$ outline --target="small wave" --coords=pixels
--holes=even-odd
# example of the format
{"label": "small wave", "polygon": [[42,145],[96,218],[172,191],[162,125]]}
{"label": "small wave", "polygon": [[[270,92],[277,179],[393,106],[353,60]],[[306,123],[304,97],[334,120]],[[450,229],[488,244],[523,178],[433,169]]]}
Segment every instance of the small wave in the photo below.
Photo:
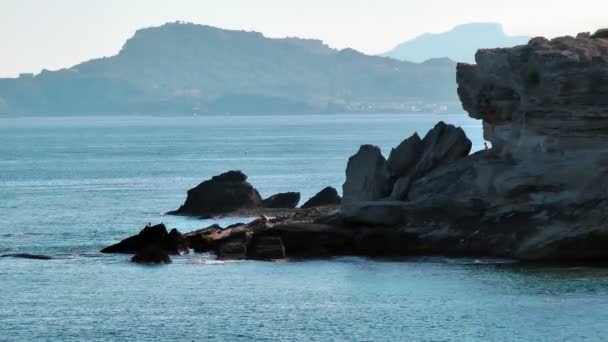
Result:
{"label": "small wave", "polygon": [[195,264],[215,265],[221,265],[233,263],[239,263],[245,261],[243,260],[218,260],[198,259],[194,259],[190,260],[190,263]]}
{"label": "small wave", "polygon": [[18,232],[16,233],[8,233],[0,235],[0,236],[5,237],[11,237],[28,236],[37,236],[46,235],[42,233],[36,233],[22,232]]}

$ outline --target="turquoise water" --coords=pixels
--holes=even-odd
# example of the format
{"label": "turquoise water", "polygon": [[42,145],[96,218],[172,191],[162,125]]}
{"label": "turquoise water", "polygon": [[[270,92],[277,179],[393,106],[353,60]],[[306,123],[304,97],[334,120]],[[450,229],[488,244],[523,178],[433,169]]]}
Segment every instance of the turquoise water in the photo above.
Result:
{"label": "turquoise water", "polygon": [[120,117],[0,118],[0,253],[46,253],[59,258],[51,261],[0,258],[0,341],[50,340],[55,341],[180,340],[429,341],[603,341],[608,337],[608,271],[601,268],[530,266],[492,260],[425,258],[394,261],[341,258],[336,260],[274,263],[250,261],[220,263],[208,255],[175,256],[173,265],[147,268],[129,263],[126,255],[100,255],[97,250],[138,231],[145,223],[162,221],[185,232],[211,223],[160,214],[181,205],[186,190],[209,177],[229,169],[242,169],[264,196],[283,191],[301,191],[304,200],[328,184],[340,188],[347,159],[363,143],[379,144],[385,153],[415,131],[423,134],[439,120],[463,126],[477,150],[483,147],[480,123],[461,115],[336,115],[318,116],[200,117]]}

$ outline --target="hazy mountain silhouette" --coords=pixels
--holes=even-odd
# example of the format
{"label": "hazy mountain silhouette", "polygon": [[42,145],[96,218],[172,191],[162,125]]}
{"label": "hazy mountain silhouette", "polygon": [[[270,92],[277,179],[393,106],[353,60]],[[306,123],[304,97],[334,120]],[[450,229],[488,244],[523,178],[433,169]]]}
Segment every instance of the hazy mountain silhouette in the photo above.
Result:
{"label": "hazy mountain silhouette", "polygon": [[421,62],[433,58],[445,57],[458,62],[474,63],[474,57],[477,50],[483,48],[510,47],[527,43],[530,37],[520,36],[509,36],[504,33],[502,25],[497,23],[472,23],[458,26],[447,32],[436,34],[427,33],[398,45],[398,46],[382,55],[406,61]]}
{"label": "hazy mountain silhouette", "polygon": [[194,24],[170,23],[161,26],[138,30],[115,56],[91,60],[69,68],[56,71],[44,71],[37,75],[23,75],[18,78],[0,80],[0,112],[19,114],[107,114],[154,113],[231,113],[236,114],[271,113],[376,112],[400,112],[446,110],[460,110],[455,89],[455,63],[445,59],[437,59],[418,64],[382,57],[366,55],[351,49],[335,50],[317,40],[292,38],[270,39],[257,32],[234,31]]}

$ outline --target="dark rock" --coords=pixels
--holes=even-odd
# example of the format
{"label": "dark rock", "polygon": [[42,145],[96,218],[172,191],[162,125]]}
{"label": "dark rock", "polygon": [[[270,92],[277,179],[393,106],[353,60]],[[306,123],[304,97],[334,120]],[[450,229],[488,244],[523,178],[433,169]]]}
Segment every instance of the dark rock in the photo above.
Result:
{"label": "dark rock", "polygon": [[194,249],[195,252],[201,253],[213,251],[213,236],[220,233],[222,229],[219,225],[215,224],[211,226],[200,230],[191,232],[184,234],[184,238],[185,238],[190,248]]}
{"label": "dark rock", "polygon": [[256,232],[255,235],[258,238],[266,238],[271,237],[280,238],[284,247],[286,257],[293,258],[315,258],[349,254],[352,250],[352,242],[353,234],[351,231],[328,225],[303,222],[301,223],[293,223],[281,224]]}
{"label": "dark rock", "polygon": [[608,28],[603,28],[605,29],[601,29],[597,30],[594,34],[592,34],[590,38],[595,39],[608,39]]}
{"label": "dark rock", "polygon": [[427,174],[433,170],[468,156],[472,146],[471,142],[467,137],[462,128],[440,122],[435,127],[428,132],[422,141],[423,148],[419,158],[414,167],[410,167],[408,171],[401,176],[395,183],[390,196],[392,199],[403,200],[407,198],[410,186],[413,182]]}
{"label": "dark rock", "polygon": [[392,183],[386,159],[382,155],[380,147],[372,145],[362,145],[356,154],[350,157],[347,164],[346,173],[346,179],[343,185],[343,194],[342,203],[359,202],[377,200],[386,197],[391,193]]}
{"label": "dark rock", "polygon": [[165,250],[157,246],[152,245],[144,248],[136,253],[130,260],[135,263],[146,264],[168,264],[172,262],[171,258],[169,256]]}
{"label": "dark rock", "polygon": [[388,160],[388,165],[390,173],[393,178],[398,178],[403,176],[409,174],[410,170],[414,167],[419,160],[424,148],[424,144],[416,132],[412,136],[405,140],[399,145],[391,150]]}
{"label": "dark rock", "polygon": [[263,206],[266,208],[296,208],[300,200],[300,192],[287,192],[285,193],[279,193],[271,196],[263,200]]}
{"label": "dark rock", "polygon": [[248,208],[257,208],[262,207],[262,200],[258,192],[250,183],[246,182],[247,176],[240,171],[229,171],[201,183],[194,188],[188,190],[186,202],[179,209],[168,213],[169,214],[208,216],[231,212],[236,210]]}
{"label": "dark rock", "polygon": [[300,207],[303,209],[322,206],[335,205],[339,205],[341,202],[341,198],[338,193],[336,189],[330,186],[323,189],[318,193],[311,198]]}
{"label": "dark rock", "polygon": [[187,242],[177,229],[172,229],[171,232],[167,232],[166,226],[162,223],[154,226],[147,226],[142,229],[139,234],[127,238],[116,244],[107,247],[101,250],[102,253],[126,253],[133,254],[143,250],[151,246],[161,249],[170,254],[188,254],[188,247]]}
{"label": "dark rock", "polygon": [[214,245],[214,250],[216,255],[219,260],[241,260],[247,258],[248,251],[248,247],[250,239],[248,232],[242,231],[234,231],[225,238],[216,241]]}
{"label": "dark rock", "polygon": [[266,260],[283,259],[286,257],[285,248],[283,244],[282,239],[279,237],[267,236],[269,237],[256,237],[252,239],[250,246],[248,258],[253,259]]}
{"label": "dark rock", "polygon": [[53,257],[45,255],[41,255],[22,253],[17,253],[13,254],[9,254],[1,255],[0,257],[4,257],[21,258],[27,259],[42,260],[49,260],[53,259]]}

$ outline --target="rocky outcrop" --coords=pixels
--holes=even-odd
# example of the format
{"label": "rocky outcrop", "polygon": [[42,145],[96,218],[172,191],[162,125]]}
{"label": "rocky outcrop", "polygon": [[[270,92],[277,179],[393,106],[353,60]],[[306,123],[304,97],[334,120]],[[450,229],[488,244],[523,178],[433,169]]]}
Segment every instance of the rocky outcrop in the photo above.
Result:
{"label": "rocky outcrop", "polygon": [[323,189],[312,197],[300,207],[304,209],[323,206],[331,206],[340,205],[342,199],[335,188],[328,186]]}
{"label": "rocky outcrop", "polygon": [[258,191],[247,181],[247,176],[240,171],[228,171],[201,183],[187,192],[187,197],[185,203],[178,209],[167,214],[210,216],[226,213],[242,209],[253,208],[259,208],[263,206],[261,198]]}
{"label": "rocky outcrop", "polygon": [[386,256],[429,255],[506,257],[534,261],[608,260],[608,93],[608,40],[599,33],[592,36],[588,34],[552,39],[534,38],[526,45],[505,49],[480,50],[476,56],[477,65],[459,64],[457,72],[458,92],[464,107],[473,118],[481,120],[485,139],[492,143],[492,148],[469,155],[471,144],[462,129],[440,122],[421,139],[414,135],[392,150],[387,162],[377,146],[365,145],[348,161],[343,199],[339,213],[323,207],[308,209],[291,209],[283,216],[267,217],[223,229],[217,226],[186,234],[186,240],[202,252],[212,252],[222,259],[254,259],[309,258],[345,255]]}
{"label": "rocky outcrop", "polygon": [[148,225],[141,230],[138,234],[125,239],[118,243],[107,247],[101,250],[101,253],[120,253],[135,254],[148,249],[158,250],[162,250],[169,254],[188,254],[188,245],[186,240],[179,231],[175,228],[168,232],[166,226],[162,223],[154,226]]}
{"label": "rocky outcrop", "polygon": [[279,193],[271,196],[263,200],[263,207],[268,208],[296,208],[300,200],[300,192],[287,192],[285,193]]}
{"label": "rocky outcrop", "polygon": [[[608,145],[608,39],[593,39],[588,33],[554,39],[534,38],[526,45],[505,49],[480,50],[476,56],[477,65],[459,64],[457,72],[458,91],[464,107],[473,118],[482,120],[485,139],[492,142],[492,148],[464,158],[458,157],[463,151],[436,154],[446,156],[444,163],[438,158],[429,158],[422,175],[409,183],[406,197],[379,201],[357,202],[341,209],[347,221],[376,226],[391,226],[417,240],[409,247],[414,253],[464,255],[484,255],[510,257],[528,260],[595,260],[608,258],[608,158],[604,147]],[[452,151],[450,144],[435,144],[437,151]]]}
{"label": "rocky outcrop", "polygon": [[357,153],[349,158],[346,169],[346,179],[343,185],[343,194],[342,203],[347,203],[378,200],[389,195],[391,191],[392,184],[387,161],[383,156],[379,147],[372,145],[362,145]]}

